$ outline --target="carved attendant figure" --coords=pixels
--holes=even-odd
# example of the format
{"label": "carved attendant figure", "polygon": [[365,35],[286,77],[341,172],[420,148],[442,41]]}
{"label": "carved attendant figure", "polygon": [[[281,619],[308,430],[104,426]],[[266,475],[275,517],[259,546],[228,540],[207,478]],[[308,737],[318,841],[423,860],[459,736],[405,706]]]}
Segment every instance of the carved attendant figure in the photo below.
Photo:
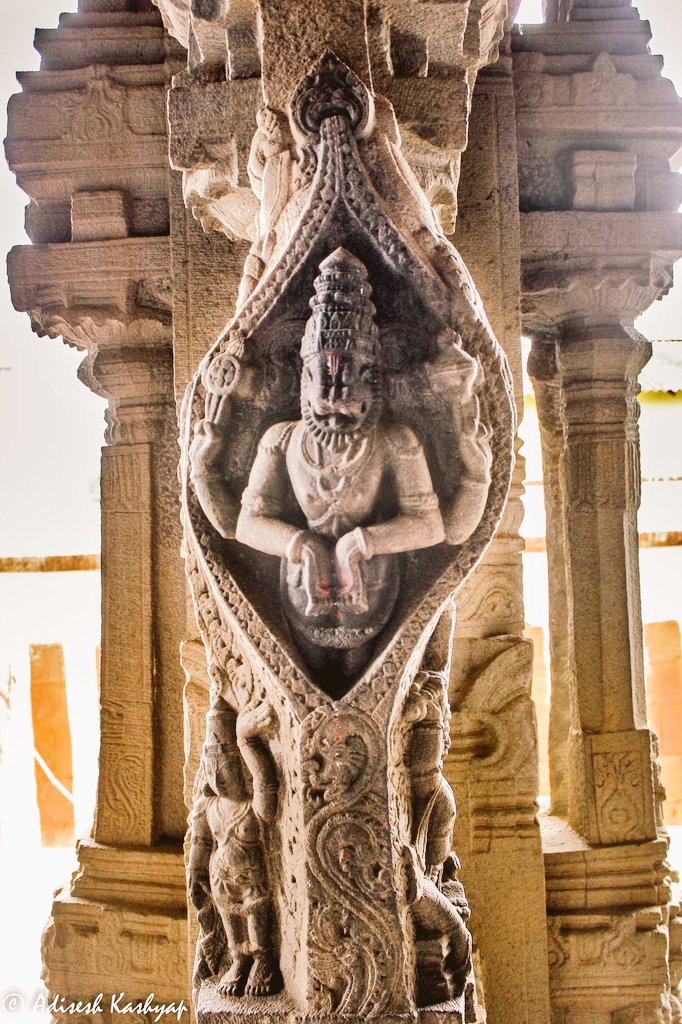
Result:
{"label": "carved attendant figure", "polygon": [[[223,698],[218,697],[207,716],[207,734],[202,756],[204,790],[194,806],[191,822],[192,833],[189,866],[190,896],[197,910],[203,934],[202,955],[207,964],[199,966],[199,974],[213,973],[221,961],[221,944],[216,937],[215,910],[219,915],[225,934],[230,964],[218,982],[218,991],[224,995],[264,996],[280,990],[281,980],[272,946],[272,908],[262,847],[261,823],[270,823],[276,814],[277,794],[274,765],[260,737],[273,723],[273,712],[267,703],[243,710],[238,717]],[[250,799],[244,776],[244,767],[250,772],[253,794]]]}
{"label": "carved attendant figure", "polygon": [[465,924],[470,914],[461,883],[455,878],[459,863],[452,849],[456,812],[454,794],[442,772],[444,758],[448,748],[450,711],[444,681],[438,673],[422,672],[416,678],[415,687],[405,710],[406,720],[412,722],[408,759],[410,784],[412,793],[412,841],[404,850],[408,879],[408,891],[417,938],[417,971],[420,1002],[425,1005],[459,996],[463,990],[471,964],[471,939]]}
{"label": "carved attendant figure", "polygon": [[336,651],[343,677],[358,671],[367,662],[372,641],[390,618],[399,588],[396,553],[428,547],[444,540],[443,523],[423,449],[414,432],[407,426],[381,421],[380,352],[365,265],[341,248],[322,262],[302,347],[301,420],[276,424],[263,435],[243,500],[235,537],[244,543],[282,559],[282,596],[296,639],[313,667],[329,664],[329,653]]}

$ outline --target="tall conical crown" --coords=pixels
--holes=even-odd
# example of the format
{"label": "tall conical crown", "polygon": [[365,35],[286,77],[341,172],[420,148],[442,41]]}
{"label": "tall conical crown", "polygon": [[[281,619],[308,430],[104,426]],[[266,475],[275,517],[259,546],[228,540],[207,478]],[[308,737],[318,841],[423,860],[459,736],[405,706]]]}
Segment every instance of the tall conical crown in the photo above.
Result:
{"label": "tall conical crown", "polygon": [[301,356],[305,360],[322,351],[338,350],[352,352],[362,352],[374,362],[378,357],[379,334],[375,319],[376,309],[370,299],[372,290],[364,263],[340,246],[322,261],[319,268],[320,272],[314,283],[315,294],[310,301],[312,316],[307,322],[301,349]]}
{"label": "tall conical crown", "polygon": [[220,748],[225,752],[237,754],[236,737],[236,714],[229,705],[222,697],[218,697],[207,713],[206,726],[205,748]]}

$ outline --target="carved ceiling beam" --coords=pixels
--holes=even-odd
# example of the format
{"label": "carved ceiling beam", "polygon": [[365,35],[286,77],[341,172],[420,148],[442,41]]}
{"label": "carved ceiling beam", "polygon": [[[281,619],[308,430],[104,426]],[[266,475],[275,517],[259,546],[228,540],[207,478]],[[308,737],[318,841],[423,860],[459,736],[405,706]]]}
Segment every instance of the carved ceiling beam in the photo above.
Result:
{"label": "carved ceiling beam", "polygon": [[309,3],[282,4],[265,0],[228,4],[215,0],[190,5],[189,0],[156,0],[167,27],[188,49],[188,75],[179,76],[173,84],[184,92],[176,104],[171,98],[170,130],[177,143],[171,150],[173,166],[184,171],[186,202],[206,229],[222,230],[230,237],[253,239],[253,212],[246,193],[250,140],[244,137],[245,118],[230,115],[221,133],[209,128],[211,144],[201,150],[185,144],[193,125],[220,125],[215,115],[204,116],[213,98],[227,109],[243,109],[247,81],[260,82],[261,102],[276,111],[284,112],[297,82],[321,52],[332,47],[360,78],[393,103],[403,137],[404,152],[448,234],[454,230],[460,157],[465,146],[472,91],[479,68],[495,60],[508,13],[507,0],[472,0],[468,3],[422,4],[414,0],[366,5],[356,1],[311,10]]}

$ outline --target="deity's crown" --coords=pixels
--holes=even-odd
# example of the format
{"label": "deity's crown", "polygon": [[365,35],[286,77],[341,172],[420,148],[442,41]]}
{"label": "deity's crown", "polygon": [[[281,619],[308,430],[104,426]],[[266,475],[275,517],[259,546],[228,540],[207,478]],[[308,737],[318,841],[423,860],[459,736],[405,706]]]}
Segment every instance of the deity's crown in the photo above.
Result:
{"label": "deity's crown", "polygon": [[204,747],[211,749],[219,748],[226,752],[236,751],[236,732],[235,727],[236,715],[230,706],[222,697],[218,697],[211,706],[206,717],[206,733]]}
{"label": "deity's crown", "polygon": [[364,263],[340,246],[322,261],[319,268],[320,272],[314,283],[315,294],[310,301],[312,315],[306,325],[301,348],[301,355],[304,361],[317,353],[328,351],[346,351],[353,354],[360,353],[374,363],[379,356],[379,332],[375,320],[376,309],[370,298],[372,290]]}

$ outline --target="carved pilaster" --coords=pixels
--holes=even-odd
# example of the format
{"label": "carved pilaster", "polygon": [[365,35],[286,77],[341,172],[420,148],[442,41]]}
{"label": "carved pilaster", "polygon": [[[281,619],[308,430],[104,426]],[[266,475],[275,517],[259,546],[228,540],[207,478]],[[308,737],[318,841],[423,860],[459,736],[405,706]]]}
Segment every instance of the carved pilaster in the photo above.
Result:
{"label": "carved pilaster", "polygon": [[[512,1023],[548,1019],[546,916],[544,902],[535,894],[544,892],[544,871],[540,835],[535,815],[538,784],[536,723],[530,692],[533,658],[531,641],[522,638],[496,637],[488,639],[459,639],[455,644],[450,689],[452,743],[444,771],[457,795],[458,813],[455,842],[463,863],[462,875],[472,906],[471,930],[480,959],[488,1020]],[[521,904],[524,908],[524,926],[513,943],[508,941]],[[529,978],[523,987],[517,986],[520,975]]]}
{"label": "carved pilaster", "polygon": [[565,487],[562,481],[561,457],[564,445],[564,429],[561,414],[560,378],[556,364],[556,347],[553,342],[535,338],[527,367],[533,383],[541,437],[544,496],[546,519],[548,577],[553,582],[549,590],[549,637],[551,688],[549,727],[549,764],[552,813],[564,814],[568,812],[569,787],[567,749],[571,724],[570,701],[574,689],[569,637],[564,528]]}

